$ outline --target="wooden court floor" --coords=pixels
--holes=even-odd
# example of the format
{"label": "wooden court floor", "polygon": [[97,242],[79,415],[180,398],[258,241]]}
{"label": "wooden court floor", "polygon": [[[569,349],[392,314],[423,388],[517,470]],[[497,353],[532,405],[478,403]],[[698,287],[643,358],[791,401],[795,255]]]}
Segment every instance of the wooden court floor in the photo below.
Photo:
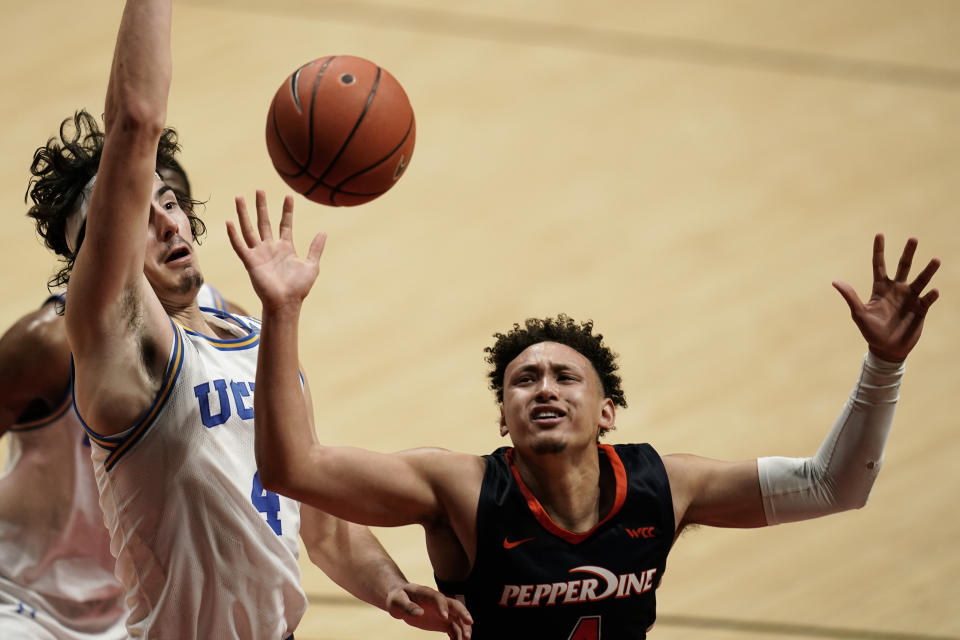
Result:
{"label": "wooden court floor", "polygon": [[[417,114],[418,140],[410,168],[394,191],[365,207],[333,210],[298,199],[298,238],[326,229],[330,235],[318,282],[306,304],[303,351],[322,440],[389,451],[426,444],[485,454],[499,446],[494,399],[486,388],[482,347],[517,320],[561,312],[593,321],[620,355],[629,409],[620,412],[612,442],[648,441],[664,453],[683,451],[725,459],[814,453],[856,377],[864,345],[831,281],[844,278],[868,294],[872,235],[887,233],[890,262],[910,234],[919,237],[918,263],[938,255],[944,263],[935,281],[942,293],[909,364],[886,460],[867,509],[821,520],[754,531],[699,529],[681,537],[667,565],[654,638],[960,638],[960,514],[960,425],[952,403],[960,387],[957,323],[960,306],[960,37],[960,4],[943,0],[617,2],[382,0],[182,0],[175,2],[174,75],[168,121],[181,132],[186,165],[211,229],[200,253],[208,280],[252,310],[256,299],[222,229],[234,196],[265,187],[277,205],[285,191],[266,154],[263,133],[267,105],[284,76],[304,62],[334,52],[377,60],[404,84]],[[79,106],[100,114],[121,2],[9,1],[4,4],[0,109],[3,301],[0,320],[4,327],[41,302],[54,263],[35,238],[23,202],[31,153]],[[304,560],[304,583],[313,601],[297,640],[429,637],[349,598]],[[376,531],[411,579],[431,583],[420,530]]]}

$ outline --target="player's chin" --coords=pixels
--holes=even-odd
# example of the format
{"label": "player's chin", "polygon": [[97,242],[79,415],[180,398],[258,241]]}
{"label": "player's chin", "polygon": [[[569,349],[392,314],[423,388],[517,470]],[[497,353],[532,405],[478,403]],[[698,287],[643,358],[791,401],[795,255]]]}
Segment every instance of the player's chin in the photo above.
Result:
{"label": "player's chin", "polygon": [[568,444],[566,440],[554,434],[544,434],[534,439],[530,444],[530,448],[536,455],[550,455],[563,453],[567,448]]}
{"label": "player's chin", "polygon": [[171,275],[169,279],[169,289],[171,293],[179,297],[183,296],[191,299],[195,297],[199,291],[203,283],[203,276],[197,269],[190,267]]}

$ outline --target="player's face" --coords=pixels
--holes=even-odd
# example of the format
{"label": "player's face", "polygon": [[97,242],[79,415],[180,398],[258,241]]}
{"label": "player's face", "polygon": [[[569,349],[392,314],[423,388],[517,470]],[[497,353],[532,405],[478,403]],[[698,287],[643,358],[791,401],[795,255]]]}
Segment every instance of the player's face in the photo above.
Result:
{"label": "player's face", "polygon": [[539,454],[560,453],[572,447],[594,446],[600,430],[613,427],[615,411],[612,401],[604,396],[599,376],[588,359],[571,347],[553,342],[543,342],[529,346],[507,366],[504,377],[504,392],[502,410],[501,433],[509,434],[517,450]]}
{"label": "player's face", "polygon": [[147,234],[144,273],[158,297],[165,307],[186,305],[194,298],[203,281],[196,255],[189,220],[185,212],[181,209],[174,192],[170,186],[164,184],[159,178],[155,178],[154,193],[151,203]]}

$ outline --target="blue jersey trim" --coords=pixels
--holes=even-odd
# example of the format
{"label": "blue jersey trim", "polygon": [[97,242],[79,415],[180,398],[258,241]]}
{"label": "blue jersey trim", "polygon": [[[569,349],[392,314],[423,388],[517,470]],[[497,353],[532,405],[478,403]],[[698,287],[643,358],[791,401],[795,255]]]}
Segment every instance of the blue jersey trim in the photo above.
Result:
{"label": "blue jersey trim", "polygon": [[231,320],[249,333],[245,336],[234,338],[216,338],[199,333],[177,323],[187,334],[203,339],[216,349],[221,351],[244,350],[259,346],[259,324],[252,318],[241,318],[228,312],[206,307],[201,307],[201,311],[207,312],[219,318]]}

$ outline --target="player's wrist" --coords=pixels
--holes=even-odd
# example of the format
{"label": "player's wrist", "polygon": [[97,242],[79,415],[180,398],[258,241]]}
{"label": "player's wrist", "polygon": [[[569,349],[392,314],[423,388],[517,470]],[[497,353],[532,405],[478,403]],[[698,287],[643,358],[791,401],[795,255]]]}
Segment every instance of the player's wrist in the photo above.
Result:
{"label": "player's wrist", "polygon": [[878,351],[871,347],[868,350],[865,359],[867,366],[882,371],[894,371],[903,367],[905,361],[905,357],[899,358],[893,355]]}
{"label": "player's wrist", "polygon": [[290,299],[270,300],[262,300],[264,320],[268,317],[276,321],[289,320],[298,320],[300,316],[303,304],[303,300],[298,298],[288,298]]}

